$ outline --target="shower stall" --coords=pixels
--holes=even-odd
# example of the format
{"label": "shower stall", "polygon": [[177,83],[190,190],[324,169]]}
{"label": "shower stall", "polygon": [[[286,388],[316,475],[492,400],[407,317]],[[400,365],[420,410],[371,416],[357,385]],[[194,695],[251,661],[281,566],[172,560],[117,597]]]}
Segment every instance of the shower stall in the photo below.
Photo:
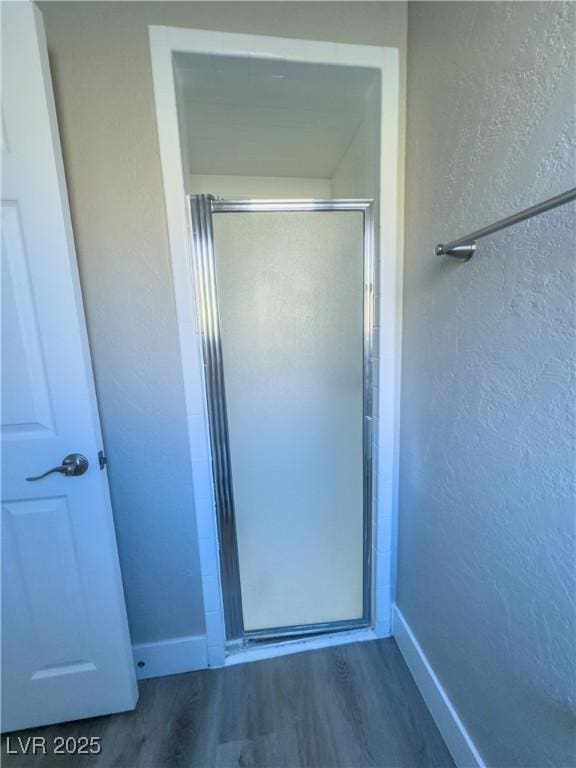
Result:
{"label": "shower stall", "polygon": [[272,638],[369,626],[371,619],[373,475],[376,368],[374,362],[375,275],[373,202],[369,200],[221,200],[209,195],[189,196],[192,255],[200,322],[218,528],[227,640]]}

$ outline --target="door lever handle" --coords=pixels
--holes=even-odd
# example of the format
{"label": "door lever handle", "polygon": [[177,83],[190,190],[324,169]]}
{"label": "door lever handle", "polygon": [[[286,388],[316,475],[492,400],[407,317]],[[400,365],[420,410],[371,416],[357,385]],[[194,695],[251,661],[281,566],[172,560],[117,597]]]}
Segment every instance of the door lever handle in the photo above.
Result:
{"label": "door lever handle", "polygon": [[65,457],[62,461],[61,465],[54,467],[40,475],[26,478],[27,481],[37,481],[53,473],[60,473],[70,477],[83,475],[87,470],[89,466],[89,463],[86,457],[77,453],[72,453]]}

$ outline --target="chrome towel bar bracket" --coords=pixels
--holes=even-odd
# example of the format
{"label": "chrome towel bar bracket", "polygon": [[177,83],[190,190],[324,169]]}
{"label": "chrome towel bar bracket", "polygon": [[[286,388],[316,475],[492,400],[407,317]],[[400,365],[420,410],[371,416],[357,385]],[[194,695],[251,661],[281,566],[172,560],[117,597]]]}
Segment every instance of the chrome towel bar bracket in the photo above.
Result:
{"label": "chrome towel bar bracket", "polygon": [[438,244],[435,248],[435,255],[440,256],[446,255],[463,262],[469,261],[475,253],[477,240],[499,231],[530,218],[572,201],[576,200],[576,187],[536,205],[518,212],[495,223],[475,231],[468,235],[445,244]]}
{"label": "chrome towel bar bracket", "polygon": [[470,243],[470,244],[451,247],[440,244],[436,245],[435,250],[435,254],[438,256],[445,255],[450,256],[460,261],[465,262],[470,260],[476,251],[476,243]]}

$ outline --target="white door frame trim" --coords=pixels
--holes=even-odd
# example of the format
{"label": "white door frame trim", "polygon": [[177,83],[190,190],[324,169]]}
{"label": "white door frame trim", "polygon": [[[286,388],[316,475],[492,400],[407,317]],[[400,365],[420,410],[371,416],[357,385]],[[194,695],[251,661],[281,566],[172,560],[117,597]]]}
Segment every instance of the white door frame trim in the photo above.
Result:
{"label": "white door frame trim", "polygon": [[[194,488],[194,499],[201,568],[208,666],[221,666],[226,663],[226,654],[216,517],[212,481],[202,358],[191,262],[182,160],[173,67],[173,53],[180,52],[249,56],[345,66],[361,66],[381,70],[381,135],[379,244],[380,284],[378,288],[380,309],[379,326],[378,460],[375,475],[377,494],[374,546],[374,632],[360,632],[358,639],[390,636],[393,580],[396,559],[394,541],[396,523],[401,321],[401,276],[402,260],[398,233],[399,209],[398,178],[399,154],[399,52],[397,48],[345,44],[157,26],[150,26],[149,31],[154,93],[169,240],[179,332]],[[269,645],[266,655],[274,655],[274,648]]]}

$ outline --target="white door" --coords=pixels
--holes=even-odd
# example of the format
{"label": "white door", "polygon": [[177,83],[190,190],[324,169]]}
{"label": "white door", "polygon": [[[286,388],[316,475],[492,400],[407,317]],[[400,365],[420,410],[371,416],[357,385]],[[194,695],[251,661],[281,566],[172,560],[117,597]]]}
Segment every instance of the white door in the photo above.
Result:
{"label": "white door", "polygon": [[[99,465],[98,453],[102,445],[76,262],[41,13],[30,3],[3,3],[2,52],[2,468],[2,730],[11,730],[133,709],[138,699],[106,473]],[[79,453],[89,461],[86,472],[77,476],[55,472],[37,481],[26,480],[56,466],[70,453]]]}

